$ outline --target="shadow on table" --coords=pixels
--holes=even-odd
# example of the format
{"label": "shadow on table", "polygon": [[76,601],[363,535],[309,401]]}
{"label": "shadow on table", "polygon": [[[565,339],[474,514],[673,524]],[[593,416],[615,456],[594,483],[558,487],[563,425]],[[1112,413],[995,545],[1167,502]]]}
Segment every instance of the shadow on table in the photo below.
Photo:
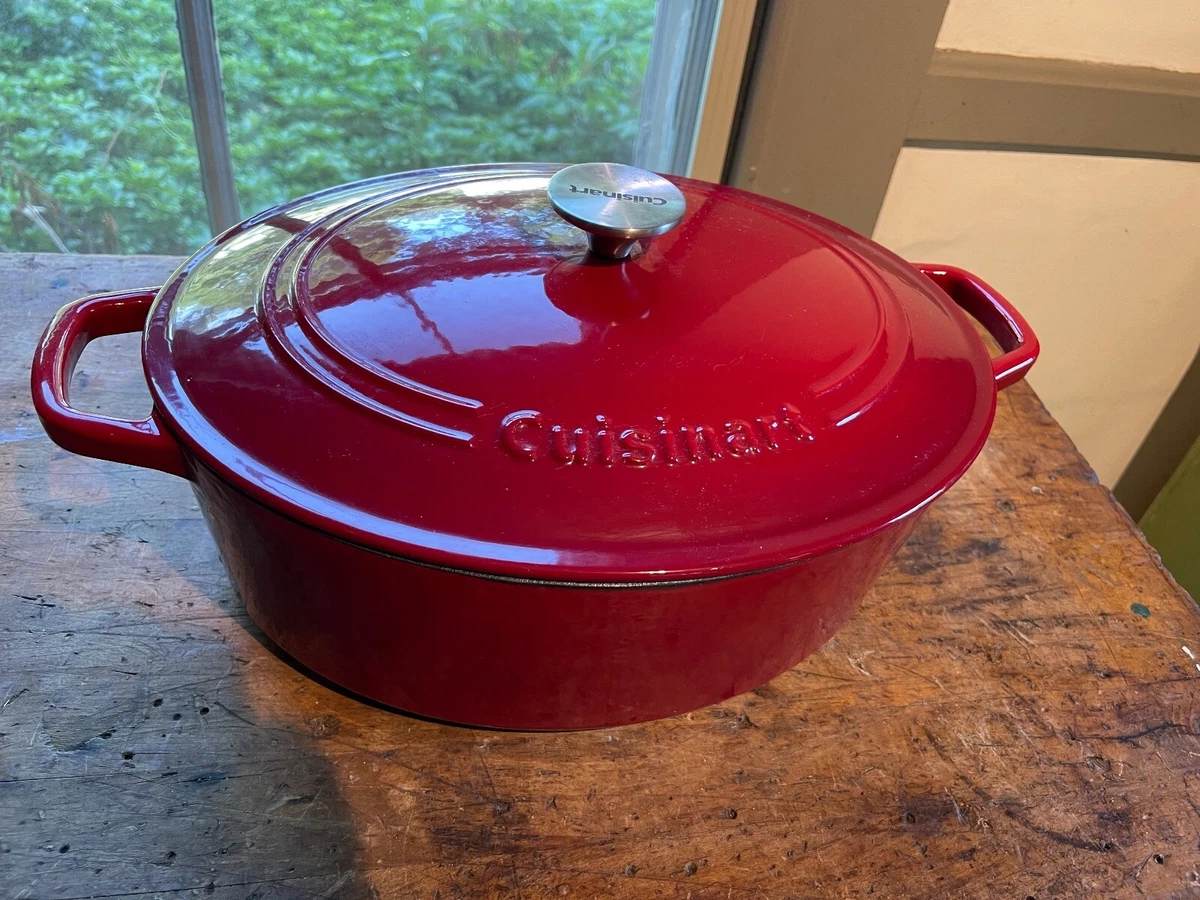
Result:
{"label": "shadow on table", "polygon": [[248,617],[231,589],[187,484],[163,474],[73,456],[36,434],[0,445],[14,505],[8,516],[6,591],[0,609],[7,630],[0,730],[17,738],[0,746],[0,820],[19,823],[5,840],[6,896],[124,895],[191,889],[210,897],[267,900],[311,895],[352,900],[377,896],[362,872],[353,814],[341,793],[326,741],[335,724],[306,712],[294,699],[297,674],[261,653],[260,645],[273,649]]}

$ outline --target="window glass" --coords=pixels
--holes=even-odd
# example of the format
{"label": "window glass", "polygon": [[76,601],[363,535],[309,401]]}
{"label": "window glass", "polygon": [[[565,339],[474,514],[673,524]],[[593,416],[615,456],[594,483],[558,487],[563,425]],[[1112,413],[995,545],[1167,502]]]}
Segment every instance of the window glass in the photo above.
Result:
{"label": "window glass", "polygon": [[155,0],[0,0],[0,251],[52,251],[128,253],[184,253],[209,237],[172,3]]}
{"label": "window glass", "polygon": [[235,173],[243,215],[316,189],[378,174],[424,167],[495,161],[631,161],[638,126],[640,95],[654,28],[654,0],[427,0],[287,4],[266,0],[218,0],[215,12]]}

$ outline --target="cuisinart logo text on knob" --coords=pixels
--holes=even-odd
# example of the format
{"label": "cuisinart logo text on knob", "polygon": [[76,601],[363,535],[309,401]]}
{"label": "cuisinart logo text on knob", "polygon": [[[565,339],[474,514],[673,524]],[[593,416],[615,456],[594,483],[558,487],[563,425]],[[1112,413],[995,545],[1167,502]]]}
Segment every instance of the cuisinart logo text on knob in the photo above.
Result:
{"label": "cuisinart logo text on knob", "polygon": [[640,195],[635,195],[611,191],[606,191],[592,188],[580,187],[574,184],[569,184],[571,193],[577,193],[598,196],[630,202],[643,203],[650,203],[654,205],[663,205],[667,204],[667,199]]}

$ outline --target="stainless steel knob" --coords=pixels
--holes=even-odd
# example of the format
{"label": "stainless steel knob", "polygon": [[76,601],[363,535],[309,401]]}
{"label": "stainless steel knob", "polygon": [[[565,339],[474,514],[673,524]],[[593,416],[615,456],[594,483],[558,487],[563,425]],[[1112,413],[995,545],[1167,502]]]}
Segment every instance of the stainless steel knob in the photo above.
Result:
{"label": "stainless steel knob", "polygon": [[635,167],[616,163],[584,163],[563,168],[550,179],[547,190],[551,205],[564,219],[588,233],[589,249],[594,255],[618,260],[627,258],[638,240],[660,235],[678,225],[686,209],[686,199],[675,185],[658,175]]}

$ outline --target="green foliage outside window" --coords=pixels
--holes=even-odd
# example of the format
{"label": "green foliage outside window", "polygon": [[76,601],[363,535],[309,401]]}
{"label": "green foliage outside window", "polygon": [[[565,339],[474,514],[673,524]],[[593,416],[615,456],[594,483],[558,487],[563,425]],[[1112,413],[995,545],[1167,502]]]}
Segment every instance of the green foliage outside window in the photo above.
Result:
{"label": "green foliage outside window", "polygon": [[[243,215],[319,188],[382,173],[429,166],[507,160],[630,160],[637,127],[638,105],[653,24],[653,0],[406,0],[281,3],[276,0],[217,0],[216,13],[233,157]],[[0,0],[0,250],[148,253],[187,253],[208,238],[208,229],[171,0]]]}

